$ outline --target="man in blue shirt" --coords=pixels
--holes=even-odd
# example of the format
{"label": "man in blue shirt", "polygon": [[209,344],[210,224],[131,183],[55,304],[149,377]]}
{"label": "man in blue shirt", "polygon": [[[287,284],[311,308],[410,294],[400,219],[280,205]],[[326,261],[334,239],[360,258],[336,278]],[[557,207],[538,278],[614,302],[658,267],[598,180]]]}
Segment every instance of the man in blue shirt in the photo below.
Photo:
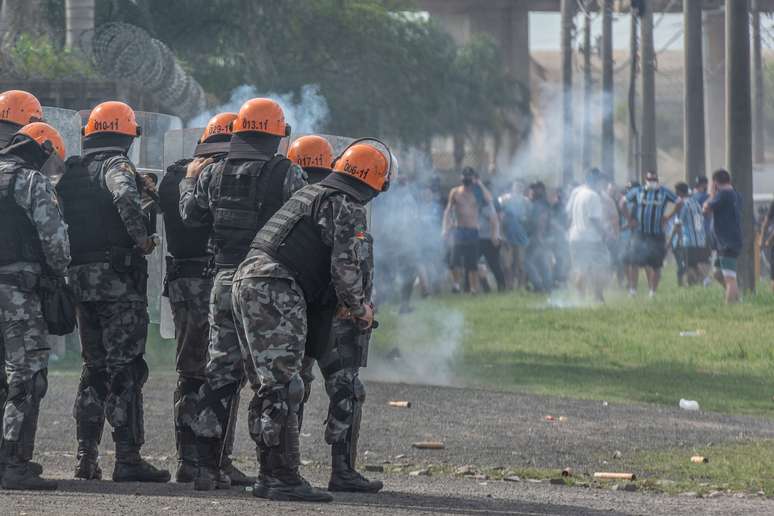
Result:
{"label": "man in blue shirt", "polygon": [[[620,208],[629,222],[629,227],[633,229],[631,246],[630,295],[636,294],[636,289],[639,267],[644,267],[648,281],[650,298],[654,297],[661,277],[661,270],[666,253],[666,241],[664,231],[664,225],[676,212],[683,202],[675,194],[668,189],[660,185],[657,174],[649,171],[646,175],[646,182],[644,186],[631,189],[620,203]],[[665,215],[667,203],[674,203],[675,207],[669,215]],[[632,210],[628,209],[631,202]]]}
{"label": "man in blue shirt", "polygon": [[704,213],[712,215],[712,230],[714,245],[717,254],[715,262],[716,274],[716,279],[724,285],[726,293],[725,297],[727,304],[739,302],[739,296],[737,280],[737,259],[742,250],[743,242],[741,218],[742,199],[738,192],[733,188],[729,171],[720,169],[713,173],[711,193],[703,208]]}

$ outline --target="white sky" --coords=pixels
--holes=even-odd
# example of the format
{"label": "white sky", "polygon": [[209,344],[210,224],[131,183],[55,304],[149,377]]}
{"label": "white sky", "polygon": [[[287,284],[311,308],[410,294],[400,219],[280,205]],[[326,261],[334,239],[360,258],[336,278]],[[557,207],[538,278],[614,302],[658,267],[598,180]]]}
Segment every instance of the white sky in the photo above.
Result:
{"label": "white sky", "polygon": [[[558,50],[560,46],[560,13],[530,12],[530,50]],[[658,23],[654,32],[656,51],[663,50],[671,38],[678,36],[675,42],[668,46],[669,49],[682,49],[682,14],[666,14],[654,13],[654,24]],[[630,26],[630,17],[626,15],[614,15],[613,30],[613,42],[616,49],[625,50],[629,48]],[[601,34],[601,16],[596,15],[592,27],[592,45]],[[582,16],[578,15],[576,19],[577,32],[575,48],[582,39]]]}

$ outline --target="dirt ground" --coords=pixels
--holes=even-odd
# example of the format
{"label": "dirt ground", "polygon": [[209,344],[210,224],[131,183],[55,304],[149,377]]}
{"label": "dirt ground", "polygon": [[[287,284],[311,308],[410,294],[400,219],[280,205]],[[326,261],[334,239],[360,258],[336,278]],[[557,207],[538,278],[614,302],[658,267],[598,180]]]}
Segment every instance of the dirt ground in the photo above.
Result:
{"label": "dirt ground", "polygon": [[[573,467],[576,471],[591,472],[608,462],[607,468],[625,469],[627,454],[640,450],[701,445],[753,438],[774,438],[774,428],[768,420],[690,412],[655,406],[629,406],[469,389],[414,386],[369,382],[360,453],[361,465],[406,464],[406,472],[427,465],[495,467]],[[441,476],[417,477],[400,474],[368,473],[385,481],[385,491],[377,496],[337,495],[334,503],[326,506],[270,503],[253,498],[250,493],[238,490],[202,494],[193,491],[190,485],[170,484],[162,485],[120,484],[71,480],[76,444],[71,410],[78,378],[73,374],[51,374],[49,391],[43,405],[36,457],[45,466],[47,476],[61,479],[60,490],[50,493],[14,493],[0,490],[0,514],[223,514],[243,512],[350,514],[721,514],[774,514],[774,499],[724,497],[704,499],[550,485],[546,483],[489,481]],[[146,388],[146,455],[157,465],[175,466],[171,400],[175,377],[168,374],[153,374]],[[321,441],[326,408],[321,389],[317,385],[306,413],[302,442],[305,475],[317,486],[327,484],[328,447]],[[236,451],[237,463],[249,472],[255,472],[254,450],[243,423],[249,394],[244,392]],[[102,465],[107,478],[112,470],[113,455],[110,436],[106,433],[102,450]],[[412,449],[411,443],[424,440],[444,441],[445,450],[427,451]],[[411,400],[411,409],[389,408],[388,400]],[[623,456],[614,463],[611,457],[616,450]],[[546,421],[545,415],[554,416],[555,422]]]}

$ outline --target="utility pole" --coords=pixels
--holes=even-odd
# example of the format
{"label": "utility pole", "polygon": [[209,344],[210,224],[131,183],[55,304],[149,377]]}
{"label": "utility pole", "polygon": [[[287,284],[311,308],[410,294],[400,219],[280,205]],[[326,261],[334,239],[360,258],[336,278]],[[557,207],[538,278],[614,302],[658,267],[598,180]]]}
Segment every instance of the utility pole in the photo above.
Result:
{"label": "utility pole", "polygon": [[591,63],[591,17],[586,10],[584,24],[583,50],[584,64],[584,109],[583,132],[583,141],[582,164],[585,172],[592,166],[592,119],[591,119],[593,87]]}
{"label": "utility pole", "polygon": [[563,116],[562,155],[562,172],[563,184],[568,185],[574,180],[574,169],[575,149],[573,119],[572,62],[572,35],[573,31],[576,0],[561,0],[561,41],[562,63],[562,94]]}
{"label": "utility pole", "polygon": [[603,172],[615,176],[615,155],[614,113],[613,48],[612,19],[613,0],[600,0],[602,12],[602,100],[602,166]]}
{"label": "utility pole", "polygon": [[726,114],[727,123],[726,134],[726,145],[727,167],[733,178],[734,185],[742,198],[742,210],[743,249],[739,258],[738,277],[742,288],[748,292],[755,291],[754,244],[754,219],[752,169],[752,132],[749,7],[748,0],[725,0],[726,24]]}
{"label": "utility pole", "polygon": [[765,160],[765,98],[762,53],[761,26],[759,4],[759,0],[752,0],[752,46],[753,84],[752,82],[754,109],[752,110],[753,122],[753,159],[754,163],[763,163]]}
{"label": "utility pole", "polygon": [[638,35],[639,33],[639,10],[633,7],[631,11],[630,40],[630,66],[628,100],[629,124],[628,149],[628,179],[640,181],[640,173],[639,166],[640,162],[639,141],[639,134],[637,120],[637,75],[639,60]]}
{"label": "utility pole", "polygon": [[658,172],[655,124],[655,56],[653,34],[653,18],[652,1],[641,1],[641,34],[642,56],[642,116],[641,139],[641,173]]}
{"label": "utility pole", "polygon": [[705,139],[704,94],[703,65],[702,0],[683,0],[684,26],[684,153],[685,179],[690,184],[694,183],[695,178],[706,174]]}

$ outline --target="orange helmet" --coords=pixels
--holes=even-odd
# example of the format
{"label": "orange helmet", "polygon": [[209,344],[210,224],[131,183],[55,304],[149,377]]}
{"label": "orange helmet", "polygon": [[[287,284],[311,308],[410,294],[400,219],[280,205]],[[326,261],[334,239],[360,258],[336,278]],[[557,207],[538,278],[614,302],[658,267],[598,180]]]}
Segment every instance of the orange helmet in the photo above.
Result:
{"label": "orange helmet", "polygon": [[368,141],[376,141],[385,147],[389,153],[389,148],[377,139],[369,139],[355,140],[333,163],[333,171],[347,174],[365,183],[373,189],[379,192],[388,191],[392,167],[392,156],[390,152],[390,162],[383,153],[374,146],[361,142]]}
{"label": "orange helmet", "polygon": [[126,135],[134,137],[141,135],[141,127],[137,124],[135,114],[131,107],[122,102],[116,101],[107,101],[96,106],[90,113],[86,125],[82,131],[84,136],[102,133],[113,133]]}
{"label": "orange helmet", "polygon": [[34,122],[21,128],[16,134],[24,135],[35,141],[39,145],[50,152],[54,150],[61,160],[65,160],[66,151],[63,139],[57,130],[48,124],[41,122]]}
{"label": "orange helmet", "polygon": [[34,122],[38,122],[43,120],[43,114],[41,104],[35,96],[25,91],[17,90],[10,90],[0,94],[0,121],[9,122],[21,126]]}
{"label": "orange helmet", "polygon": [[290,126],[286,125],[284,113],[280,105],[274,101],[266,98],[255,98],[247,101],[241,107],[233,125],[233,133],[250,132],[259,132],[281,137],[289,136],[290,132]]}
{"label": "orange helmet", "polygon": [[310,135],[301,137],[294,141],[289,150],[287,156],[290,160],[303,168],[317,168],[331,170],[333,159],[333,150],[330,144],[325,138],[315,135]]}
{"label": "orange helmet", "polygon": [[221,134],[228,135],[232,134],[232,124],[237,117],[237,113],[226,112],[217,114],[210,119],[200,139],[199,143],[203,143],[208,139],[213,136]]}

